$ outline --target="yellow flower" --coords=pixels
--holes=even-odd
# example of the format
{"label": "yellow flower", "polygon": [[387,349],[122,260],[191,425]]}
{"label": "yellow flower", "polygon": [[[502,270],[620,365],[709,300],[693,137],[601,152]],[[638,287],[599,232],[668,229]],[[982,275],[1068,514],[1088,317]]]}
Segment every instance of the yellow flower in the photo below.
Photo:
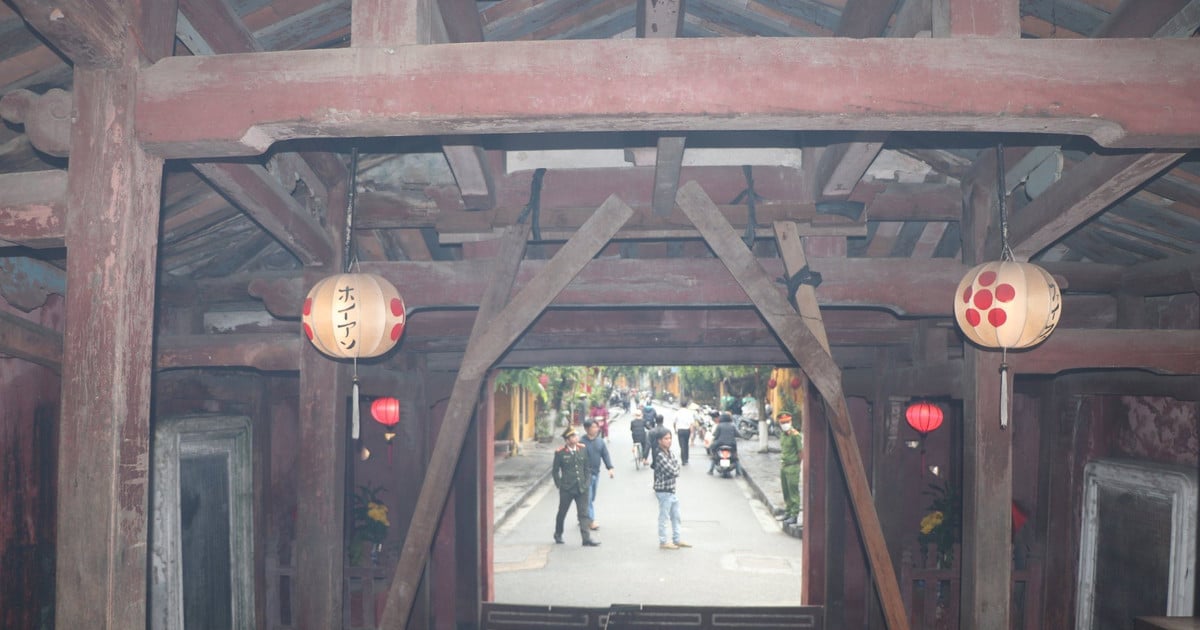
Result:
{"label": "yellow flower", "polygon": [[369,502],[368,507],[367,514],[369,518],[386,526],[390,526],[388,519],[388,509],[386,505],[374,502]]}
{"label": "yellow flower", "polygon": [[925,535],[929,534],[944,521],[944,514],[940,511],[934,511],[926,516],[921,520],[920,529],[921,533]]}

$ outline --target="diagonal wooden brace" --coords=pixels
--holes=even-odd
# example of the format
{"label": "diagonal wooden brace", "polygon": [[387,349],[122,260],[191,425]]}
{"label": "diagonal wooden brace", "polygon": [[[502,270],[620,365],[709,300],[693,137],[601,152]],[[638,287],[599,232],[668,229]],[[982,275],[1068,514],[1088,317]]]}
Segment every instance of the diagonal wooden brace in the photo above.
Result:
{"label": "diagonal wooden brace", "polygon": [[380,622],[380,629],[400,630],[406,627],[438,524],[452,484],[454,469],[462,449],[487,371],[520,336],[591,259],[602,249],[633,214],[633,210],[614,195],[609,198],[531,281],[509,300],[528,236],[528,226],[510,228],[497,260],[493,280],[483,298],[430,460]]}
{"label": "diagonal wooden brace", "polygon": [[817,388],[829,407],[828,418],[850,493],[850,497],[862,535],[887,624],[892,630],[908,630],[908,624],[895,572],[872,498],[842,388],[840,370],[826,349],[804,320],[793,308],[750,251],[745,246],[708,195],[693,181],[680,187],[676,203],[695,225],[711,248],[746,292],[764,319]]}

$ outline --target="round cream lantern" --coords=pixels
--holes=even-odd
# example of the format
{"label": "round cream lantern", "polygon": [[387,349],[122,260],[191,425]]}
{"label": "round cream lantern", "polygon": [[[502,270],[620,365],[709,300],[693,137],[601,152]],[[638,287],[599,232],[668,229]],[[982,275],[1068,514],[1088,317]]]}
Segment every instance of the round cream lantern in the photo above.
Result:
{"label": "round cream lantern", "polygon": [[1049,273],[1034,264],[1010,261],[998,261],[981,264],[971,269],[958,285],[954,305],[955,316],[960,328],[969,340],[981,346],[1006,350],[1032,347],[1046,339],[1057,325],[1061,311],[1061,294],[1057,284]]}
{"label": "round cream lantern", "polygon": [[318,350],[328,356],[341,359],[368,358],[381,355],[395,346],[403,332],[406,321],[405,305],[396,288],[379,275],[366,273],[345,273],[322,279],[313,286],[305,300],[302,311],[303,332]]}

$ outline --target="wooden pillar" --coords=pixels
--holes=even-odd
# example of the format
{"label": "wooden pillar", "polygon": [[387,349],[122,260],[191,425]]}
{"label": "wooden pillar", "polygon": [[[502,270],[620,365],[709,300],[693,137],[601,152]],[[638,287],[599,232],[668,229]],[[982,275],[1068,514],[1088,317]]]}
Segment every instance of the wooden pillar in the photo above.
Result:
{"label": "wooden pillar", "polygon": [[[296,537],[295,542],[296,574],[294,586],[295,619],[301,630],[322,630],[341,627],[345,536],[345,489],[348,400],[352,376],[349,366],[326,357],[305,340],[300,363],[299,448],[298,460]],[[305,286],[310,287],[333,270],[319,269],[305,270]]]}
{"label": "wooden pillar", "polygon": [[57,562],[57,627],[122,630],[146,626],[150,401],[158,222],[163,160],[145,154],[134,136],[133,108],[136,71],[132,66],[103,70],[76,69],[74,83],[76,119],[72,127],[65,242],[68,249],[66,311],[62,379],[62,410],[58,478],[59,535]]}
{"label": "wooden pillar", "polygon": [[801,604],[806,605],[825,606],[827,602],[825,577],[827,562],[826,555],[828,523],[825,517],[826,509],[826,495],[830,477],[830,466],[836,467],[835,463],[826,463],[831,457],[828,425],[819,397],[810,386],[806,391],[802,427],[805,456],[802,465],[802,476],[804,483],[802,512],[805,516],[801,549],[802,559]]}
{"label": "wooden pillar", "polygon": [[[963,460],[961,598],[960,622],[963,627],[982,628],[1008,628],[1010,615],[1012,554],[1011,535],[1012,469],[1011,434],[1000,422],[1000,368],[1003,355],[998,351],[981,349],[964,341]],[[983,252],[983,246],[996,202],[996,157],[994,153],[977,162],[974,180],[967,189],[963,222],[964,262],[971,264],[998,257],[998,252]],[[1008,396],[1011,404],[1012,374],[1008,379]]]}
{"label": "wooden pillar", "polygon": [[[477,426],[481,448],[479,455],[480,464],[476,481],[483,490],[478,495],[479,513],[479,553],[477,571],[480,578],[479,591],[479,601],[491,601],[495,598],[494,568],[494,495],[492,491],[495,467],[495,461],[493,444],[495,440],[495,371],[485,382],[485,404],[484,419]],[[528,401],[531,395],[522,395],[523,400]],[[523,425],[523,415],[520,419]]]}

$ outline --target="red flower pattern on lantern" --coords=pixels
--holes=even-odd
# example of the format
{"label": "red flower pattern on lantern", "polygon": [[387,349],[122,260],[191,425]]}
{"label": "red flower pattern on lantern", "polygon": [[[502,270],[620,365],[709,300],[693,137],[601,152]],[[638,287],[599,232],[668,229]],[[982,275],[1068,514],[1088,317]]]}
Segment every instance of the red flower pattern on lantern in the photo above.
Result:
{"label": "red flower pattern on lantern", "polygon": [[778,383],[776,379],[772,377],[768,381],[768,389],[772,390],[776,388]]}
{"label": "red flower pattern on lantern", "polygon": [[802,379],[798,376],[793,376],[790,381],[791,389],[799,389],[802,384]]}

